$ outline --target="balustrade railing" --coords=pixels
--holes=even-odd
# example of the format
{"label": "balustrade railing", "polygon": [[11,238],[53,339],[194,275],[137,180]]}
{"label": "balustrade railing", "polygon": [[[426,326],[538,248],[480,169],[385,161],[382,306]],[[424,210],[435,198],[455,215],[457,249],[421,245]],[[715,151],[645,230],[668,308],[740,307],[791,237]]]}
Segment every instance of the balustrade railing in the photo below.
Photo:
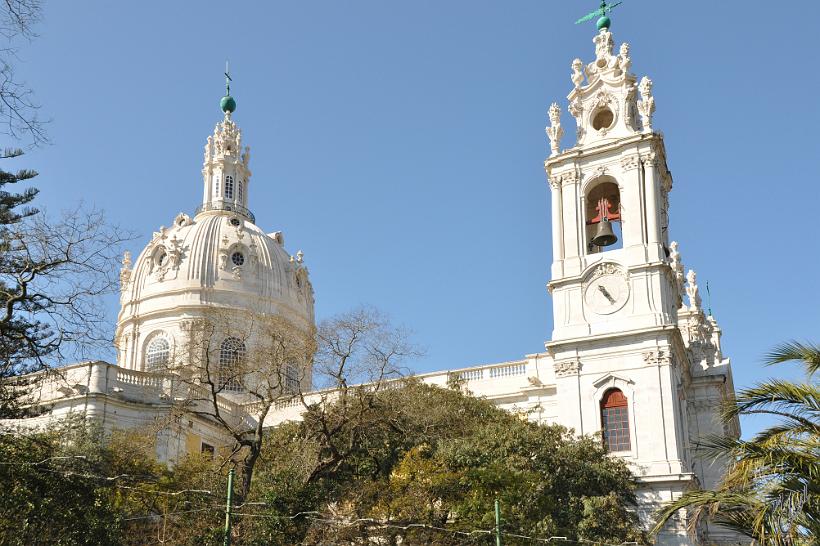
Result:
{"label": "balustrade railing", "polygon": [[456,373],[457,377],[463,381],[477,381],[491,379],[498,379],[510,377],[522,376],[526,375],[526,361],[489,366],[465,370]]}
{"label": "balustrade railing", "polygon": [[232,203],[217,202],[215,203],[205,203],[196,208],[195,215],[201,212],[215,210],[235,212],[245,217],[255,224],[255,216],[249,209],[243,206]]}

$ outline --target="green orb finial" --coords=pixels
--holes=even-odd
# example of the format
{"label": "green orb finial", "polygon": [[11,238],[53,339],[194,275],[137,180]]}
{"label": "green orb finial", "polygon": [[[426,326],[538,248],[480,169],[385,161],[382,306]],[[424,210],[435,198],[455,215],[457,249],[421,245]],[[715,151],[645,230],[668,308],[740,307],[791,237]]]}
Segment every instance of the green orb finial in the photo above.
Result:
{"label": "green orb finial", "polygon": [[596,25],[598,30],[601,30],[605,28],[608,29],[610,28],[611,22],[610,18],[606,16],[601,16],[597,21]]}
{"label": "green orb finial", "polygon": [[225,96],[221,99],[220,103],[220,107],[223,112],[227,113],[231,113],[235,111],[236,107],[236,103],[235,99],[231,96],[230,91],[230,83],[232,79],[229,74],[229,65],[227,60],[224,74],[226,78],[226,92]]}
{"label": "green orb finial", "polygon": [[236,107],[236,101],[231,95],[227,95],[221,98],[220,107],[222,111],[226,113],[230,112],[231,113],[235,111]]}

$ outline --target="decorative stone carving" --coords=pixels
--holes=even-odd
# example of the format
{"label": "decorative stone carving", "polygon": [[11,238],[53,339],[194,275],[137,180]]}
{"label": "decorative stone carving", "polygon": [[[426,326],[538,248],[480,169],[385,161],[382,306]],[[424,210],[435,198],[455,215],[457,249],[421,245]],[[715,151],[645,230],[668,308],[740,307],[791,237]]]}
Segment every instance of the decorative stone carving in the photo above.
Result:
{"label": "decorative stone carving", "polygon": [[303,250],[298,250],[296,256],[296,261],[298,264],[302,264],[304,259],[304,253],[301,251]]}
{"label": "decorative stone carving", "polygon": [[221,242],[221,246],[219,252],[219,266],[221,270],[227,270],[228,268],[229,246],[230,242],[227,236],[223,235]]}
{"label": "decorative stone carving", "polygon": [[641,159],[646,167],[653,167],[657,166],[658,162],[658,154],[655,152],[650,152],[643,155],[642,154]]}
{"label": "decorative stone carving", "polygon": [[579,177],[577,173],[573,170],[557,175],[557,177],[560,181],[561,185],[564,186],[575,184],[579,181]]}
{"label": "decorative stone carving", "polygon": [[583,108],[581,101],[576,97],[574,100],[570,102],[568,112],[575,118],[576,126],[576,137],[578,141],[582,140],[585,133],[585,131],[582,120]]}
{"label": "decorative stone carving", "polygon": [[599,33],[593,40],[596,51],[596,60],[607,59],[612,56],[612,52],[614,47],[614,41],[611,32],[604,28]]}
{"label": "decorative stone carving", "polygon": [[179,227],[185,227],[190,225],[193,223],[189,215],[181,212],[174,218],[174,226]]}
{"label": "decorative stone carving", "polygon": [[205,147],[204,162],[206,165],[214,161],[219,161],[229,157],[241,160],[245,167],[248,165],[250,158],[250,148],[246,146],[242,154],[242,142],[241,131],[232,119],[230,112],[226,112],[223,121],[217,123],[212,136],[209,136]]}
{"label": "decorative stone carving", "polygon": [[556,103],[552,103],[548,113],[551,125],[545,129],[550,142],[551,152],[551,156],[555,156],[559,153],[560,141],[564,133],[563,129],[560,122],[560,106]]}
{"label": "decorative stone carving", "polygon": [[641,118],[641,122],[644,133],[652,132],[652,117],[655,110],[655,101],[652,92],[653,81],[645,76],[641,80],[639,86],[639,91],[642,99],[637,102],[638,111]]}
{"label": "decorative stone carving", "polygon": [[168,238],[167,237],[168,228],[164,227],[165,226],[161,226],[157,232],[153,232],[152,242],[163,241]]}
{"label": "decorative stone carving", "polygon": [[689,309],[692,311],[700,311],[702,303],[697,284],[695,271],[690,269],[687,275],[687,283],[686,290],[689,300]]}
{"label": "decorative stone carving", "polygon": [[583,85],[584,77],[585,77],[582,70],[583,68],[583,63],[581,59],[577,58],[572,61],[572,68],[573,72],[571,78],[575,88],[579,88]]}
{"label": "decorative stone carving", "polygon": [[259,258],[257,246],[255,242],[251,241],[249,248],[249,262],[252,269],[255,270],[259,263]]}
{"label": "decorative stone carving", "polygon": [[625,42],[620,45],[618,60],[620,68],[624,74],[628,74],[631,67],[630,50],[630,45]]}
{"label": "decorative stone carving", "polygon": [[670,243],[670,267],[673,273],[675,281],[679,294],[683,297],[685,284],[684,267],[681,259],[681,255],[678,249],[679,245],[675,240]]}
{"label": "decorative stone carving", "polygon": [[652,365],[656,366],[665,365],[671,365],[672,361],[671,357],[666,351],[662,350],[655,351],[651,351],[645,352],[643,354],[644,361],[646,365]]}
{"label": "decorative stone carving", "polygon": [[565,377],[578,374],[581,368],[580,360],[574,359],[572,360],[568,360],[556,362],[554,364],[554,369],[556,377]]}
{"label": "decorative stone carving", "polygon": [[132,270],[131,268],[132,264],[131,253],[130,251],[125,251],[122,261],[122,266],[119,277],[120,281],[120,287],[121,291],[125,291],[131,279],[132,274]]}
{"label": "decorative stone carving", "polygon": [[638,131],[636,108],[636,97],[637,87],[633,84],[628,87],[624,103],[624,119],[626,126],[633,131]]}
{"label": "decorative stone carving", "polygon": [[605,165],[599,165],[593,172],[591,176],[591,179],[593,179],[601,177],[606,175],[609,171],[608,167]]}
{"label": "decorative stone carving", "polygon": [[599,107],[614,107],[616,101],[613,95],[605,90],[602,89],[596,94],[594,102],[594,106]]}
{"label": "decorative stone carving", "polygon": [[631,155],[625,156],[621,158],[621,166],[624,171],[627,171],[637,169],[639,164],[639,159],[638,155],[635,154]]}
{"label": "decorative stone carving", "polygon": [[173,236],[170,241],[170,246],[168,249],[168,260],[167,262],[169,267],[174,270],[178,270],[179,268],[183,253],[181,245],[181,241],[175,236]]}
{"label": "decorative stone carving", "polygon": [[593,279],[597,278],[601,276],[621,273],[621,268],[617,264],[610,262],[603,262],[605,263],[598,264],[593,270],[589,278]]}

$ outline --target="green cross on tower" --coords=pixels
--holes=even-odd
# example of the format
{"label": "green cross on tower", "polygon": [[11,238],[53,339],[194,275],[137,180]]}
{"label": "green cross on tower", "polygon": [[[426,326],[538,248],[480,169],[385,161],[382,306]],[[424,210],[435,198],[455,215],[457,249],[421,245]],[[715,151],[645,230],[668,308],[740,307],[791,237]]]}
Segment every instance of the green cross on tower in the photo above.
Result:
{"label": "green cross on tower", "polygon": [[576,21],[575,24],[579,24],[593,19],[598,17],[596,25],[599,30],[610,27],[611,21],[607,15],[614,8],[622,3],[622,0],[614,3],[607,3],[606,0],[602,0],[599,8]]}
{"label": "green cross on tower", "polygon": [[226,80],[226,92],[225,96],[221,99],[220,103],[220,107],[223,112],[228,113],[232,113],[236,108],[236,102],[234,98],[230,95],[230,83],[232,79],[229,74],[229,66],[226,60],[225,73],[224,73]]}

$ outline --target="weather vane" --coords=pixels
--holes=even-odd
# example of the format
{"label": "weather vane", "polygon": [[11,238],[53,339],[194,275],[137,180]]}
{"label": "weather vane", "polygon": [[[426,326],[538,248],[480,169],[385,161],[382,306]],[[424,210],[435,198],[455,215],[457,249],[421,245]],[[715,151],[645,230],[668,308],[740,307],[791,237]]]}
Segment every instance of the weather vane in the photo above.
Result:
{"label": "weather vane", "polygon": [[225,72],[224,74],[226,78],[226,96],[230,96],[230,83],[232,79],[229,74],[229,63],[226,59]]}
{"label": "weather vane", "polygon": [[622,3],[622,0],[614,3],[607,3],[606,0],[602,0],[599,8],[576,21],[575,24],[579,24],[593,19],[599,17],[597,24],[598,29],[609,28],[610,20],[607,16],[614,8]]}

